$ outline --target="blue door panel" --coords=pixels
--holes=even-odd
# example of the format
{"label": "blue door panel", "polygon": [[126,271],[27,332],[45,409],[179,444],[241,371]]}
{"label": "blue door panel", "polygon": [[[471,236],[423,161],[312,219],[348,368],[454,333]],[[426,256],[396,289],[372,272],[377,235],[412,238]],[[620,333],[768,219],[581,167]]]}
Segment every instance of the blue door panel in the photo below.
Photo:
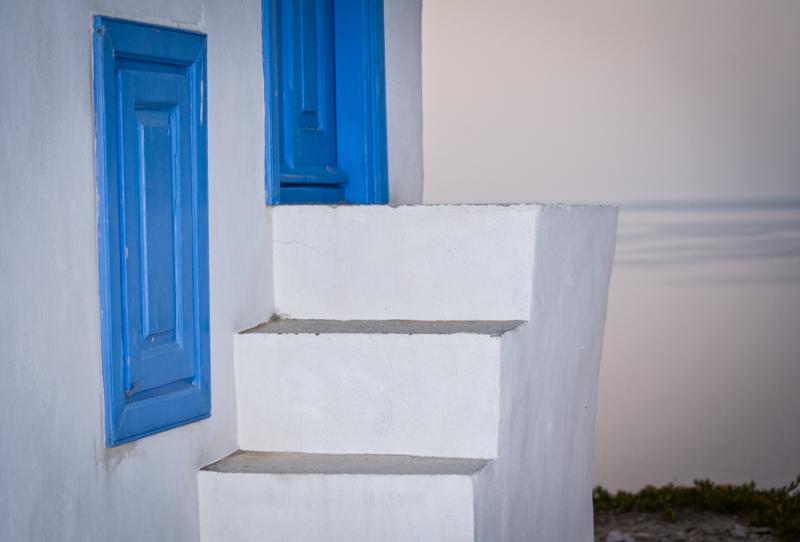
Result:
{"label": "blue door panel", "polygon": [[208,320],[206,155],[204,116],[205,37],[197,34],[103,18],[95,18],[95,90],[98,143],[98,188],[101,198],[100,220],[101,298],[103,313],[104,373],[106,405],[106,441],[111,446],[210,415]]}
{"label": "blue door panel", "polygon": [[344,196],[340,186],[347,182],[347,176],[337,164],[335,81],[333,59],[333,15],[332,0],[297,0],[282,3],[280,7],[280,62],[281,82],[280,97],[283,113],[281,130],[282,148],[280,181],[283,187],[292,191],[322,190],[330,199]]}
{"label": "blue door panel", "polygon": [[335,94],[333,65],[332,0],[298,0],[286,4],[283,10],[283,60],[284,74],[282,95],[286,112],[284,119],[287,138],[285,150],[286,163],[291,169],[336,166],[336,156],[335,123]]}
{"label": "blue door panel", "polygon": [[265,95],[267,106],[267,183],[269,203],[381,203],[387,201],[386,170],[382,0],[263,0]]}

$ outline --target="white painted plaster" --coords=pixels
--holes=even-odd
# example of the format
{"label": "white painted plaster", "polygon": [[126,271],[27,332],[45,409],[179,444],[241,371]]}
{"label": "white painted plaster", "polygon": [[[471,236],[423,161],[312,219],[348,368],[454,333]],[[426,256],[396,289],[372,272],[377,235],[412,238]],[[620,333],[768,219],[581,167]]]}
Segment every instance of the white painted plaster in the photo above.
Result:
{"label": "white painted plaster", "polygon": [[[198,540],[196,470],[236,448],[236,429],[232,341],[234,332],[263,320],[271,312],[269,226],[263,202],[263,104],[259,0],[218,2],[206,1],[41,0],[0,2],[0,119],[0,307],[0,459],[0,540],[50,541],[57,540]],[[105,14],[194,29],[208,33],[208,97],[212,418],[109,450],[104,448],[99,312],[94,128],[91,88],[91,16]]]}
{"label": "white painted plaster", "polygon": [[417,204],[422,202],[423,186],[422,123],[421,44],[421,20],[422,0],[384,0],[385,35],[387,136],[390,203],[395,204]]}
{"label": "white painted plaster", "polygon": [[374,540],[405,542],[416,540],[464,542],[473,540],[473,486],[471,478],[465,475],[414,475],[256,474],[227,473],[201,471],[199,475],[202,542],[237,542],[263,540],[277,540],[289,542]]}
{"label": "white painted plaster", "polygon": [[235,337],[235,354],[238,413],[239,448],[249,450],[352,454],[397,454],[446,457],[494,458],[497,454],[501,336],[475,333],[426,334],[348,333],[245,333]]}
{"label": "white painted plaster", "polygon": [[547,541],[589,541],[594,539],[592,519],[592,459],[598,373],[602,348],[608,286],[615,243],[616,215],[613,209],[600,207],[545,206],[540,216],[536,236],[536,262],[533,278],[533,302],[528,324],[511,333],[503,344],[501,387],[501,420],[498,458],[476,476],[476,539],[486,541],[542,540]]}
{"label": "white painted plaster", "polygon": [[532,272],[534,228],[540,207],[535,205],[520,206],[442,206],[434,208],[415,206],[363,206],[355,207],[285,206],[274,209],[272,214],[274,243],[273,255],[275,266],[274,292],[277,312],[295,318],[461,320],[510,320],[527,319],[530,310],[531,286],[528,278]]}

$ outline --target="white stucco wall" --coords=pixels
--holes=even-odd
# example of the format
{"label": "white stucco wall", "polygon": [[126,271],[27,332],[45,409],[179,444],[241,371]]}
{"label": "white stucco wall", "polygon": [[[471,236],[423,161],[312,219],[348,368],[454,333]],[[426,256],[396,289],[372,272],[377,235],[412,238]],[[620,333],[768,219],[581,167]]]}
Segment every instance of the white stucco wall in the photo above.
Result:
{"label": "white stucco wall", "polygon": [[502,332],[518,324],[512,323],[486,332],[451,323],[437,334],[423,324],[414,334],[391,321],[369,333],[357,331],[352,323],[335,333],[244,333],[235,338],[235,352],[239,447],[243,450],[332,454],[385,454],[453,458],[492,458],[497,456],[499,415],[498,398]]}
{"label": "white stucco wall", "polygon": [[[528,238],[503,232],[532,232],[537,206],[437,206],[435,210],[424,206],[358,206],[354,207],[282,206],[273,211],[275,307],[278,314],[291,318],[353,320],[509,320],[526,318],[531,297],[526,278],[533,264],[533,251]],[[380,232],[374,231],[373,224],[380,224]]]}
{"label": "white stucco wall", "polygon": [[[271,312],[269,229],[263,197],[263,99],[259,0],[217,2],[208,0],[145,1],[107,0],[13,0],[0,2],[0,224],[0,459],[0,540],[172,540],[197,540],[197,469],[235,449],[236,441],[232,333],[262,321]],[[199,30],[208,34],[208,99],[212,418],[109,450],[104,448],[99,314],[93,108],[91,92],[91,15],[104,14]]]}
{"label": "white stucco wall", "polygon": [[476,541],[593,541],[592,502],[592,462],[595,418],[597,410],[597,383],[602,347],[608,288],[615,244],[616,208],[549,205],[541,208],[535,231],[530,313],[526,323],[504,337],[501,367],[501,414],[498,458],[476,475]]}
{"label": "white stucco wall", "polygon": [[595,481],[611,487],[638,488],[647,483],[690,482],[695,476],[735,482],[753,479],[763,485],[783,485],[797,475],[800,453],[799,396],[792,386],[800,380],[800,265],[800,146],[800,3],[792,0],[660,0],[656,1],[608,0],[603,2],[532,0],[465,1],[428,0],[423,5],[423,82],[425,202],[511,202],[534,201],[608,202],[622,205],[616,267],[612,281],[600,390]]}
{"label": "white stucco wall", "polygon": [[423,181],[421,67],[421,16],[422,0],[384,0],[386,79],[387,136],[390,204],[413,204],[422,202]]}
{"label": "white stucco wall", "polygon": [[[232,354],[233,333],[263,321],[272,313],[270,212],[264,205],[264,151],[260,0],[221,2],[207,0],[145,1],[107,0],[12,0],[0,3],[0,119],[0,357],[4,377],[0,381],[0,540],[193,540],[197,538],[196,469],[230,452],[237,445]],[[99,319],[93,105],[91,93],[91,16],[100,14],[195,30],[208,34],[209,173],[212,418],[110,450],[104,448]],[[419,43],[419,0],[393,0],[386,5],[387,84],[392,202],[418,202],[421,198],[421,175]]]}

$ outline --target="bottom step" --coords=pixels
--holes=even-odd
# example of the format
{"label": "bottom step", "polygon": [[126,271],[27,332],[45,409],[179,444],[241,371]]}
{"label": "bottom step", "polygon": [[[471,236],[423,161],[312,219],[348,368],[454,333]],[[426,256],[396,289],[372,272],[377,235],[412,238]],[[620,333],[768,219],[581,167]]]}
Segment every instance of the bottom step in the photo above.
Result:
{"label": "bottom step", "polygon": [[388,455],[341,455],[247,452],[237,452],[199,471],[200,524],[202,541],[356,541],[363,540],[406,541],[413,540],[470,541],[474,540],[473,487],[472,476],[487,464],[486,460],[431,458]]}

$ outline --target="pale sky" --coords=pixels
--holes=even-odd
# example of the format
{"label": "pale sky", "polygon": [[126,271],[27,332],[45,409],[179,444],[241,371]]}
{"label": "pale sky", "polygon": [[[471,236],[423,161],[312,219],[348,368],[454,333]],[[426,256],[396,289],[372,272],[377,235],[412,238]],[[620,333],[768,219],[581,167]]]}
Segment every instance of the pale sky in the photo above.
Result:
{"label": "pale sky", "polygon": [[532,0],[463,1],[455,11],[449,1],[424,3],[422,45],[425,202],[601,202],[621,205],[616,264],[612,280],[600,388],[594,481],[610,487],[635,489],[648,483],[691,482],[694,477],[782,486],[796,476],[800,454],[800,394],[796,393],[800,377],[800,2],[793,0],[607,0],[603,2]]}

